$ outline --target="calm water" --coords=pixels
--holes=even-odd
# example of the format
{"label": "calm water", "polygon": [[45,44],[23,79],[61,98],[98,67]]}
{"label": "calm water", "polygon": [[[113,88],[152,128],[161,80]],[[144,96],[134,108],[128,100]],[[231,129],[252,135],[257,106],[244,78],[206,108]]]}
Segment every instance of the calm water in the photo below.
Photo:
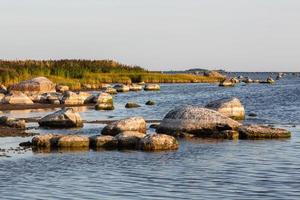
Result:
{"label": "calm water", "polygon": [[[0,199],[23,199],[27,198],[36,199],[205,199],[300,199],[300,77],[289,77],[279,81],[274,85],[253,84],[243,86],[243,84],[233,88],[222,88],[212,84],[164,84],[160,92],[134,92],[119,94],[115,97],[116,110],[103,112],[96,111],[90,108],[79,108],[82,119],[89,120],[117,119],[129,116],[141,115],[148,119],[161,119],[172,107],[188,104],[205,105],[208,101],[227,96],[235,96],[241,99],[248,113],[255,112],[259,117],[246,119],[245,123],[260,123],[271,124],[289,129],[293,134],[292,139],[278,140],[237,141],[219,140],[180,140],[180,147],[179,151],[149,153],[134,151],[103,151],[40,153],[30,151],[20,154],[10,151],[11,158],[0,158]],[[74,133],[90,135],[98,134],[104,126],[100,124],[88,124],[82,129],[75,129],[66,131],[39,129],[34,122],[28,125],[34,128],[29,131],[43,134],[48,133]],[[5,112],[1,114],[16,117],[33,117],[42,116],[54,110],[29,110]],[[16,147],[19,142],[30,140],[30,138],[0,138],[0,148]],[[143,105],[141,108],[127,110],[123,107],[127,101],[134,101]],[[149,107],[142,104],[151,99],[157,102],[157,106]],[[265,79],[267,74],[255,74]]]}

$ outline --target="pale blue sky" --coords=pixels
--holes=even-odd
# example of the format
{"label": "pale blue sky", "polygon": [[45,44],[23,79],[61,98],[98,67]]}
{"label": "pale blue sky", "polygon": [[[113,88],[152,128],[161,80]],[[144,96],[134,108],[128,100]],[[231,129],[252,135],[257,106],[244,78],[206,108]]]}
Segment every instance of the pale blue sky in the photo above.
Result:
{"label": "pale blue sky", "polygon": [[113,59],[128,64],[137,65],[154,70],[180,69],[196,67],[215,69],[221,68],[233,71],[300,71],[300,0],[0,0],[0,59],[47,59],[74,58],[97,59]]}

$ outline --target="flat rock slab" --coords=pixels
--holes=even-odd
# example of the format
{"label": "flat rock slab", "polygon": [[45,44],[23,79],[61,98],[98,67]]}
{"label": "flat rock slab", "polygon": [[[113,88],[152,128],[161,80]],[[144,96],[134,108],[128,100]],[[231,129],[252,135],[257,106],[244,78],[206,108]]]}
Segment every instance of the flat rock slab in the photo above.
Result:
{"label": "flat rock slab", "polygon": [[267,126],[259,125],[243,125],[245,126],[241,126],[238,130],[240,139],[268,139],[285,138],[289,138],[291,137],[291,133],[288,130],[279,128],[275,128]]}

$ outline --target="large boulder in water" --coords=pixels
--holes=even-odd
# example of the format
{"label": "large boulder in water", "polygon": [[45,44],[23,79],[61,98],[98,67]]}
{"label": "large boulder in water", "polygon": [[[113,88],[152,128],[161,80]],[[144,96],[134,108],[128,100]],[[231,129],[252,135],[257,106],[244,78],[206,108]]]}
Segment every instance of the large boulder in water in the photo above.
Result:
{"label": "large boulder in water", "polygon": [[29,96],[45,93],[50,92],[56,92],[54,83],[48,79],[44,77],[39,77],[29,80],[23,81],[17,84],[12,85],[9,87],[9,91],[20,91]]}
{"label": "large boulder in water", "polygon": [[149,134],[140,140],[139,145],[139,149],[143,150],[144,151],[154,151],[171,150],[175,150],[179,148],[179,145],[177,139],[172,136],[167,135],[163,134]]}
{"label": "large boulder in water", "polygon": [[17,91],[11,91],[13,92],[9,92],[11,93],[7,95],[2,99],[2,103],[6,104],[19,105],[33,104],[33,102],[28,96],[21,92]]}
{"label": "large boulder in water", "polygon": [[113,102],[113,98],[110,94],[106,93],[100,93],[94,100],[94,101],[96,104],[95,109],[98,110],[112,110],[114,109]]}
{"label": "large boulder in water", "polygon": [[119,85],[115,85],[114,88],[114,90],[115,88],[117,92],[126,92],[130,91],[130,90],[129,86],[122,84],[117,84]]}
{"label": "large boulder in water", "polygon": [[57,147],[60,148],[88,148],[89,146],[89,138],[87,136],[73,135],[66,135],[59,137],[57,141]]}
{"label": "large boulder in water", "polygon": [[102,129],[102,134],[105,135],[110,135],[114,136],[122,132],[127,131],[135,131],[143,133],[146,133],[146,123],[143,117],[130,117],[130,118],[119,120],[111,123],[104,127],[103,131]]}
{"label": "large boulder in water", "polygon": [[63,108],[63,109],[56,112],[52,114],[48,115],[44,117],[38,121],[39,125],[43,127],[48,127],[63,128],[82,127],[83,125],[83,123],[81,118],[79,114],[75,112],[72,108]]}
{"label": "large boulder in water", "polygon": [[224,98],[213,101],[207,104],[205,107],[211,109],[215,110],[233,119],[237,120],[241,120],[245,118],[245,111],[244,107],[240,101],[240,100],[234,97],[232,98]]}
{"label": "large boulder in water", "polygon": [[26,124],[25,120],[20,120],[12,118],[6,117],[8,116],[3,116],[1,117],[0,118],[0,126],[9,127],[11,128],[24,129],[26,128]]}
{"label": "large boulder in water", "polygon": [[153,91],[160,90],[160,85],[156,84],[146,84],[144,88],[145,91]]}
{"label": "large boulder in water", "polygon": [[240,139],[264,139],[283,138],[289,138],[291,137],[291,133],[287,130],[279,128],[275,128],[267,126],[259,125],[243,125],[245,126],[241,126],[238,130]]}
{"label": "large boulder in water", "polygon": [[116,149],[118,146],[118,141],[115,137],[108,135],[95,135],[97,136],[92,136],[88,139],[90,139],[90,145],[92,148],[99,149]]}
{"label": "large boulder in water", "polygon": [[131,91],[139,91],[143,89],[142,85],[136,84],[133,84],[129,85],[130,92]]}
{"label": "large boulder in water", "polygon": [[164,118],[156,130],[157,133],[163,133],[175,136],[180,136],[184,133],[192,134],[198,137],[210,137],[213,135],[220,133],[225,130],[235,130],[242,125],[238,122],[216,111],[209,109],[196,106],[183,106],[185,107],[176,108],[170,111]]}
{"label": "large boulder in water", "polygon": [[33,137],[31,142],[33,147],[46,148],[51,148],[49,147],[54,146],[56,145],[59,138],[63,136],[62,135],[48,134],[44,135],[40,135],[36,136]]}

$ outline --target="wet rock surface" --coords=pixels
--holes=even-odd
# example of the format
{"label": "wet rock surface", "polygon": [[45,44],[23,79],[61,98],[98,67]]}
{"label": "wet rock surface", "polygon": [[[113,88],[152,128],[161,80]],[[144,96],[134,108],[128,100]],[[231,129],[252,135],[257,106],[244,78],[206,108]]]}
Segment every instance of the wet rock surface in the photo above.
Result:
{"label": "wet rock surface", "polygon": [[240,139],[268,139],[285,138],[289,138],[291,137],[291,133],[288,130],[280,128],[274,128],[269,126],[259,125],[243,125],[245,126],[241,126],[238,130]]}

